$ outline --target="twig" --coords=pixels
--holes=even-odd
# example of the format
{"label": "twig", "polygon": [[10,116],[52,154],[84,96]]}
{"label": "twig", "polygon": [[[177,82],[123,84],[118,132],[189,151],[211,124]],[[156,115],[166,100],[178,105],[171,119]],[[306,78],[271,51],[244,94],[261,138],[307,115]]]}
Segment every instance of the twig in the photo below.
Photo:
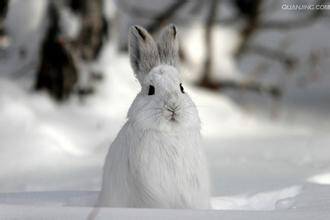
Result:
{"label": "twig", "polygon": [[222,80],[220,81],[213,82],[211,81],[206,82],[209,84],[199,84],[197,85],[210,90],[225,90],[229,89],[240,90],[245,90],[258,93],[263,93],[268,94],[273,98],[279,98],[282,96],[282,92],[280,88],[276,86],[272,85],[264,85],[261,83],[253,81],[245,82],[241,82],[230,80]]}

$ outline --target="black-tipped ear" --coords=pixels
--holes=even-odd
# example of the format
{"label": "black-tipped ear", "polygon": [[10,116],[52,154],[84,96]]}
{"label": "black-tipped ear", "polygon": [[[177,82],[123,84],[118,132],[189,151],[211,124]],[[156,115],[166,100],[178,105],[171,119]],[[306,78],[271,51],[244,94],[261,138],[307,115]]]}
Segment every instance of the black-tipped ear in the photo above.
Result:
{"label": "black-tipped ear", "polygon": [[141,28],[137,26],[134,26],[134,27],[140,36],[143,40],[144,41],[145,41],[147,37],[145,32],[141,26]]}
{"label": "black-tipped ear", "polygon": [[150,34],[143,28],[139,26],[132,26],[129,30],[129,50],[131,65],[139,81],[141,82],[146,74],[154,67],[160,64],[160,61],[157,46],[154,40]]}
{"label": "black-tipped ear", "polygon": [[171,29],[172,27],[173,36],[176,37],[177,33],[177,29],[175,25],[172,25]]}
{"label": "black-tipped ear", "polygon": [[177,66],[179,61],[179,54],[178,56],[179,50],[179,46],[176,26],[172,24],[169,25],[163,29],[157,42],[158,49],[161,63],[169,64],[170,65]]}

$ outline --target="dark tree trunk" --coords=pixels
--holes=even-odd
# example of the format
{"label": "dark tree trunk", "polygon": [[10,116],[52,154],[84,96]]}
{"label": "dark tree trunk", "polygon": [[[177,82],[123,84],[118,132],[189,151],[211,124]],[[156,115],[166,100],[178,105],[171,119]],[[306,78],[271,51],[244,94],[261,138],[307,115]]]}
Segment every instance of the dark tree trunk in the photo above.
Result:
{"label": "dark tree trunk", "polygon": [[9,0],[1,0],[0,3],[0,39],[4,37],[5,36],[6,36],[4,25],[4,22],[8,9]]}
{"label": "dark tree trunk", "polygon": [[[42,89],[46,90],[55,98],[60,101],[64,100],[69,97],[71,93],[75,90],[84,95],[92,93],[93,87],[77,85],[79,76],[78,67],[80,61],[85,62],[90,62],[97,59],[104,44],[107,36],[108,28],[107,22],[103,13],[103,0],[66,0],[65,5],[57,4],[55,1],[50,3],[49,14],[49,26],[41,48],[41,57],[40,66],[37,75],[37,79],[35,87],[38,91]],[[59,22],[59,7],[68,7],[81,18],[81,30],[76,39],[66,39],[60,36],[61,32]],[[91,76],[97,75],[101,79],[100,73],[88,74]]]}
{"label": "dark tree trunk", "polygon": [[248,44],[257,30],[258,30],[259,21],[260,17],[260,10],[262,2],[262,0],[236,0],[236,5],[240,12],[246,19],[246,24],[242,31],[241,32],[241,36],[242,40],[240,45],[238,45],[237,50],[235,55],[238,57],[244,52]]}
{"label": "dark tree trunk", "polygon": [[210,3],[209,14],[206,21],[205,27],[205,31],[204,35],[205,39],[205,46],[206,54],[204,62],[202,77],[199,83],[198,84],[203,87],[211,87],[212,82],[210,77],[211,75],[211,68],[213,64],[213,60],[214,58],[212,57],[213,51],[213,41],[212,32],[217,16],[217,12],[218,8],[219,0],[211,0]]}
{"label": "dark tree trunk", "polygon": [[44,40],[41,47],[41,59],[39,69],[37,73],[37,78],[35,86],[36,90],[47,90],[51,96],[60,101],[64,100],[69,97],[73,90],[78,79],[78,73],[77,68],[75,64],[73,55],[68,48],[66,44],[59,36],[60,31],[59,24],[59,18],[58,9],[52,4],[50,4],[49,11],[49,26]]}

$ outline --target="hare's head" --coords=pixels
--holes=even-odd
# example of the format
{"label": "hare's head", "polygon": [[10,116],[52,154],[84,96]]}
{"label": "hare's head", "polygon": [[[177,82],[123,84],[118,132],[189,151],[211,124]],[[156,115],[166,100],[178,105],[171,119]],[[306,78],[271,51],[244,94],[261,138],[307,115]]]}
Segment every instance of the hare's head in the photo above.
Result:
{"label": "hare's head", "polygon": [[184,89],[178,67],[179,60],[178,55],[178,45],[177,30],[174,25],[168,25],[161,33],[156,44],[153,38],[144,28],[137,26],[131,27],[129,33],[129,49],[131,65],[138,80],[141,85],[141,92],[138,94],[131,107],[128,114],[128,118],[134,122],[138,126],[142,129],[149,129],[165,131],[176,131],[182,129],[200,129],[200,122],[197,110],[194,104]]}

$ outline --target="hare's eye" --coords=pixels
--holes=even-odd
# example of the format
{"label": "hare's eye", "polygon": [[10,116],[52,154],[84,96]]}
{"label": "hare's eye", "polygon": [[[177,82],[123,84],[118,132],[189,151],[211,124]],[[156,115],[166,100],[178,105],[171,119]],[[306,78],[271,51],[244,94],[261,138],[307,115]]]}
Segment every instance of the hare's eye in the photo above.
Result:
{"label": "hare's eye", "polygon": [[185,93],[184,89],[182,85],[182,83],[180,83],[180,89],[182,93]]}
{"label": "hare's eye", "polygon": [[154,95],[155,91],[155,87],[151,85],[149,86],[148,95]]}

